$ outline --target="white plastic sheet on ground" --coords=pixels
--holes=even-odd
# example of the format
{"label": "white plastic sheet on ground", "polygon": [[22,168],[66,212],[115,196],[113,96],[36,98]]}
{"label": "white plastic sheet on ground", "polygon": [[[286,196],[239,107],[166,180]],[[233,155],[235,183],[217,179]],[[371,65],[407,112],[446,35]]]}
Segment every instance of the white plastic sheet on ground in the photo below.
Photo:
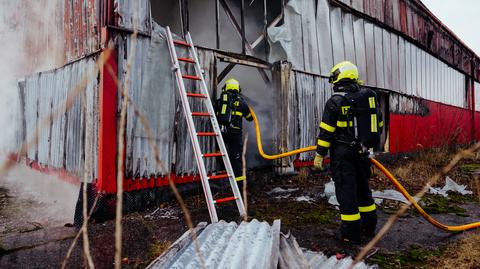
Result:
{"label": "white plastic sheet on ground", "polygon": [[[466,190],[466,186],[458,184],[449,177],[447,176],[445,180],[445,186],[442,188],[436,188],[430,187],[428,192],[434,194],[443,195],[441,196],[448,197],[447,191],[457,192],[464,195],[472,194],[472,191]],[[392,189],[380,191],[372,191],[372,195],[375,200],[375,204],[381,204],[383,201],[383,199],[398,201],[404,203],[408,203],[408,201],[401,193],[397,191]],[[327,198],[329,203],[333,205],[338,206],[339,204],[335,195],[335,188],[333,180],[325,184],[324,192],[322,196]],[[418,198],[414,197],[417,202]]]}
{"label": "white plastic sheet on ground", "polygon": [[447,197],[448,195],[447,191],[457,192],[463,195],[473,194],[472,193],[472,191],[466,190],[466,186],[458,184],[449,177],[447,176],[445,180],[445,186],[441,189],[437,187],[438,188],[429,187],[428,193],[437,194]]}

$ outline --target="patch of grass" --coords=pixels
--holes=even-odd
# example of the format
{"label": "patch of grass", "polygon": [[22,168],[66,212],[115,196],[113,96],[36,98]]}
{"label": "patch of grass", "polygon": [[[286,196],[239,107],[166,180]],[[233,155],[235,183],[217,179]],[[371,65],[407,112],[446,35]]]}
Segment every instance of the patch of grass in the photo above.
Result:
{"label": "patch of grass", "polygon": [[251,213],[252,217],[271,222],[276,219],[281,219],[282,226],[287,227],[295,227],[313,224],[334,224],[337,218],[336,216],[338,212],[327,205],[321,204],[313,204],[290,201],[280,201],[263,206],[257,206],[253,208]]}
{"label": "patch of grass", "polygon": [[468,202],[473,202],[476,200],[471,196],[456,194],[451,194],[450,193],[448,197],[444,197],[440,195],[432,195],[428,194],[430,195],[425,195],[422,199],[420,203],[427,213],[432,214],[436,214],[453,213],[459,216],[467,217],[466,210],[458,205],[464,204]]}
{"label": "patch of grass", "polygon": [[309,174],[310,176],[310,172],[309,168],[304,167],[304,168],[299,169],[298,174],[295,178],[294,180],[296,184],[303,185],[307,181]]}
{"label": "patch of grass", "polygon": [[480,268],[480,255],[477,254],[480,253],[480,234],[477,232],[466,237],[459,241],[454,244],[448,246],[444,252],[441,259],[436,258],[432,257],[429,258],[429,264],[428,268],[452,268],[456,269],[461,268]]}
{"label": "patch of grass", "polygon": [[338,213],[332,209],[326,208],[322,210],[313,210],[309,212],[302,214],[298,220],[299,225],[300,224],[334,224],[335,222],[336,216]]}
{"label": "patch of grass", "polygon": [[155,259],[168,249],[171,245],[172,243],[169,241],[161,241],[155,240],[151,245],[148,251],[148,259],[151,260]]}
{"label": "patch of grass", "polygon": [[459,170],[465,173],[472,173],[478,170],[480,170],[480,163],[467,163],[469,164],[464,164],[459,166]]}
{"label": "patch of grass", "polygon": [[440,256],[445,249],[424,249],[418,246],[411,246],[408,250],[403,252],[397,253],[380,253],[375,255],[368,260],[368,264],[378,264],[380,268],[390,269],[399,268],[424,268],[429,260],[429,259]]}

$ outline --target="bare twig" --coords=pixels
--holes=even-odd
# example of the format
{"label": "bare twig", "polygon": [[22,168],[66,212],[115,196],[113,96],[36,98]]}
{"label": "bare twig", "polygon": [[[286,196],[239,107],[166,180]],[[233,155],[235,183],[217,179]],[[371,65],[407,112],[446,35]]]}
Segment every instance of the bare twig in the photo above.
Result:
{"label": "bare twig", "polygon": [[247,191],[247,180],[246,173],[247,175],[246,168],[246,156],[248,137],[248,133],[245,133],[242,155],[242,173],[245,178],[243,181],[243,198],[245,210],[244,221],[248,221],[248,212]]}
{"label": "bare twig", "polygon": [[[71,245],[70,246],[62,263],[61,268],[61,269],[65,269],[72,252],[81,234],[83,233],[84,226],[82,223],[82,228],[79,230],[77,234],[73,240]],[[97,203],[100,196],[97,194],[94,201],[92,205],[92,207],[87,217],[88,218],[84,218],[84,223],[88,222],[90,218],[93,213]]]}
{"label": "bare twig", "polygon": [[[167,176],[169,185],[175,197],[181,208],[184,215],[185,220],[190,232],[190,235],[195,245],[195,249],[200,261],[201,267],[205,269],[205,264],[203,256],[201,253],[196,234],[194,232],[194,228],[189,211],[184,201],[170,175]],[[134,111],[135,116],[139,118],[140,122],[145,130],[147,140],[154,154],[155,161],[158,167],[167,175],[167,170],[160,158],[159,150],[153,138],[153,135],[147,119],[143,114],[138,108],[134,102],[131,97],[123,95],[122,97],[128,100],[131,106]],[[114,78],[114,82],[118,85],[118,78],[116,74],[111,65],[108,62],[106,65],[107,72]]]}
{"label": "bare twig", "polygon": [[[82,204],[83,210],[82,214],[83,214],[82,233],[84,255],[86,259],[89,268],[95,268],[93,260],[90,251],[90,246],[88,234],[88,221],[84,221],[88,219],[88,213],[87,204],[88,200],[87,189],[87,179],[90,175],[88,174],[89,168],[88,170],[85,166],[83,176],[83,180],[82,197],[83,199]],[[86,110],[85,92],[83,92],[82,97],[82,103],[83,103],[82,107],[84,114]],[[87,162],[84,162],[86,166],[91,165]]]}
{"label": "bare twig", "polygon": [[[480,148],[480,141],[468,149],[458,152],[444,168],[439,172],[434,175],[422,189],[419,193],[416,194],[414,198],[422,198],[427,191],[428,191],[429,187],[436,183],[439,179],[444,177],[447,174],[464,158],[473,156]],[[357,256],[355,260],[350,267],[351,269],[357,263],[361,261],[365,256],[381,239],[398,219],[401,215],[405,213],[411,205],[411,203],[403,205],[395,214],[391,216],[376,235],[361,251]]]}
{"label": "bare twig", "polygon": [[132,63],[135,57],[136,49],[136,44],[138,31],[136,26],[138,17],[138,7],[133,10],[135,10],[134,19],[134,30],[132,37],[131,47],[126,67],[125,82],[123,86],[122,94],[123,98],[121,107],[119,132],[118,141],[117,166],[117,180],[116,207],[115,230],[115,269],[121,269],[122,243],[122,221],[123,199],[124,164],[125,144],[124,136],[125,136],[126,119],[128,100],[128,95]]}

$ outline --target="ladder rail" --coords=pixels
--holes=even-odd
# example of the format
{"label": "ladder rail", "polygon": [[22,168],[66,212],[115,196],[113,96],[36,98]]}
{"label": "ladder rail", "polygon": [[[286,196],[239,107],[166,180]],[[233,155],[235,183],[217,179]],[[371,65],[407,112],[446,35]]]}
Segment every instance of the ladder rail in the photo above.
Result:
{"label": "ladder rail", "polygon": [[[200,174],[200,177],[202,182],[203,190],[207,200],[207,205],[210,216],[212,223],[218,222],[218,218],[213,199],[203,158],[198,140],[196,136],[197,132],[193,121],[192,114],[189,104],[182,75],[175,48],[173,37],[169,27],[167,25],[167,37],[171,59],[172,63],[174,67],[174,71],[176,75],[177,84],[179,93],[182,100],[182,105],[185,116],[187,123],[188,129],[193,147],[198,169]],[[209,117],[211,118],[215,118],[214,114]],[[202,76],[202,81],[204,82]]]}
{"label": "ladder rail", "polygon": [[221,152],[223,154],[222,158],[226,169],[229,176],[229,180],[234,196],[238,198],[235,199],[237,207],[241,217],[245,216],[246,212],[242,197],[238,187],[225,144],[223,138],[221,134],[220,127],[217,120],[215,115],[215,111],[213,107],[203,73],[199,64],[198,56],[191,37],[189,31],[186,36],[187,41],[190,45],[190,51],[192,54],[191,56],[195,62],[195,70],[197,75],[200,79],[202,93],[208,97],[204,101],[208,112],[213,115],[210,119],[214,130],[217,134],[216,138]]}

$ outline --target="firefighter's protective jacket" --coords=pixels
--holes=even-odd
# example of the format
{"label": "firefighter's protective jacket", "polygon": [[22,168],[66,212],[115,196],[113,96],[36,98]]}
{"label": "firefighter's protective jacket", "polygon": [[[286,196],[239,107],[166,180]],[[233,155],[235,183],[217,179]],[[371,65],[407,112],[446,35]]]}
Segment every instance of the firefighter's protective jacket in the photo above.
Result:
{"label": "firefighter's protective jacket", "polygon": [[[360,86],[356,83],[346,83],[334,86],[334,93],[331,98],[327,101],[320,125],[320,130],[317,142],[317,153],[323,156],[327,155],[329,149],[333,143],[353,144],[358,143],[358,138],[356,136],[354,116],[352,113],[352,105],[344,95],[348,93],[358,93],[360,90]],[[378,123],[379,130],[384,125],[380,115]],[[375,120],[375,129],[376,129],[377,120]]]}
{"label": "firefighter's protective jacket", "polygon": [[[241,94],[229,91],[224,91],[222,94],[223,98],[227,98],[227,100],[223,100],[222,98],[219,98],[216,103],[216,111],[217,117],[226,113],[230,110],[231,115],[232,113],[229,125],[227,129],[234,131],[241,131],[243,128],[243,121],[242,119],[244,116],[247,121],[252,121],[253,119],[252,114],[251,116],[250,110],[246,101],[242,98]],[[224,106],[225,104],[229,104],[230,108],[226,109]]]}

